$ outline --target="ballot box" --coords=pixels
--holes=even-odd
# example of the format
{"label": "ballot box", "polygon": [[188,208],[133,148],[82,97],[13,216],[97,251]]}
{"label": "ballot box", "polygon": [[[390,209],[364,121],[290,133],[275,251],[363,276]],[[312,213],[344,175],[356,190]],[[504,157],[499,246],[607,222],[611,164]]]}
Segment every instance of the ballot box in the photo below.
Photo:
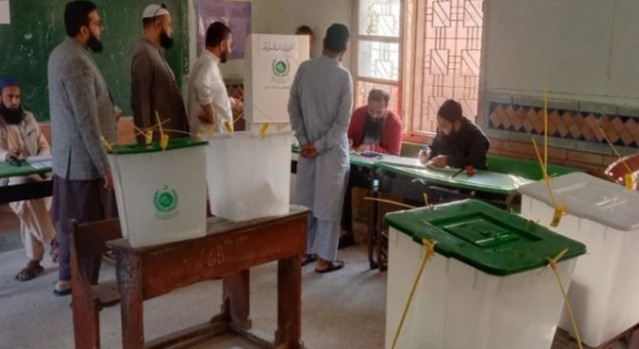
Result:
{"label": "ballot box", "polygon": [[108,156],[115,184],[115,193],[122,232],[129,241],[132,247],[140,247],[199,237],[206,235],[206,196],[205,192],[206,164],[206,142],[184,138],[177,138],[169,141],[164,149],[158,143],[115,146],[111,148]]}
{"label": "ballot box", "polygon": [[263,217],[287,214],[289,209],[290,201],[290,181],[292,132],[268,132],[264,134],[248,131],[217,135],[210,137],[206,155],[206,174],[211,213],[232,221],[243,221]]}
{"label": "ballot box", "polygon": [[386,347],[391,348],[404,308],[426,252],[421,239],[435,241],[435,255],[427,264],[406,317],[396,348],[435,349],[472,348],[493,349],[532,348],[539,349],[550,348],[564,303],[564,299],[553,271],[547,267],[548,260],[568,249],[556,266],[564,284],[569,284],[576,257],[586,252],[584,245],[517,216],[477,200],[464,200],[435,206],[388,214],[384,219],[389,226],[389,259],[387,289]]}
{"label": "ballot box", "polygon": [[[639,256],[639,193],[626,190],[623,186],[583,173],[572,173],[550,179],[556,203],[566,206],[565,214],[552,230],[583,243],[588,247],[588,254],[577,261],[569,294],[582,339],[587,346],[596,347],[612,339],[639,322]],[[555,209],[551,201],[549,192],[544,181],[539,181],[519,187],[522,197],[521,214],[525,217],[544,225],[550,225]],[[573,334],[568,314],[564,312],[559,326]]]}

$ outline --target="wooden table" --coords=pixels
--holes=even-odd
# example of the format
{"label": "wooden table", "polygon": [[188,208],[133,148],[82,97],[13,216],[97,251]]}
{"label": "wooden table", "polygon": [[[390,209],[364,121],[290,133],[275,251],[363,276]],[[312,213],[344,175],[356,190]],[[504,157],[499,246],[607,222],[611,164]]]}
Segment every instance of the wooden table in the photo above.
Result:
{"label": "wooden table", "polygon": [[[476,170],[472,176],[467,175],[464,170],[460,172],[456,169],[436,169],[423,166],[417,167],[404,166],[391,163],[380,162],[375,165],[380,181],[398,179],[389,186],[403,198],[409,198],[417,194],[420,201],[423,192],[430,188],[436,188],[441,194],[434,198],[429,198],[429,203],[439,203],[457,200],[466,197],[474,197],[510,211],[514,199],[519,196],[518,187],[533,181],[519,176],[484,170]],[[381,188],[382,197],[386,194]],[[417,190],[420,186],[424,190]]]}
{"label": "wooden table", "polygon": [[[301,257],[305,252],[307,237],[308,209],[293,205],[289,214],[282,216],[235,223],[213,218],[209,219],[206,237],[148,247],[132,248],[126,239],[112,241],[106,244],[115,250],[117,279],[121,297],[122,335],[124,349],[151,348],[162,348],[196,338],[202,339],[229,332],[233,332],[248,339],[265,348],[304,348],[301,339]],[[216,277],[223,277],[224,290],[228,297],[224,300],[221,313],[205,323],[145,343],[143,324],[143,301],[201,281],[211,280]],[[275,334],[275,342],[271,343],[248,332],[250,321],[248,317],[249,301],[249,268],[271,261],[278,261],[278,329]]]}
{"label": "wooden table", "polygon": [[[53,190],[52,179],[47,179],[42,181],[14,185],[0,186],[0,205],[16,201],[28,200],[51,196]],[[13,166],[6,162],[2,161],[0,164],[0,179],[14,177],[19,177],[28,176],[36,174],[45,174],[51,172],[51,168],[36,169],[26,163],[21,166]]]}

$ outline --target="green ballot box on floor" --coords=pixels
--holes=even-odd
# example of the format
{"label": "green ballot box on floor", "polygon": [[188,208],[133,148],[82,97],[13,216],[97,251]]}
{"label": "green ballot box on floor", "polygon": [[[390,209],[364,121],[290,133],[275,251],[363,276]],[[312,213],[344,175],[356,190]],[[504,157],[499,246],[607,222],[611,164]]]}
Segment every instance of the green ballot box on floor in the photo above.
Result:
{"label": "green ballot box on floor", "polygon": [[403,349],[414,348],[438,349],[453,348],[495,349],[532,348],[539,349],[550,348],[558,321],[565,303],[553,270],[547,267],[548,258],[554,258],[567,249],[556,266],[564,284],[569,284],[576,257],[585,253],[585,246],[516,215],[509,213],[477,200],[464,200],[425,208],[388,214],[384,219],[390,227],[386,331],[386,349],[391,347],[403,311],[426,251],[422,243],[423,238],[435,242],[435,254],[427,264],[417,288],[396,346]]}

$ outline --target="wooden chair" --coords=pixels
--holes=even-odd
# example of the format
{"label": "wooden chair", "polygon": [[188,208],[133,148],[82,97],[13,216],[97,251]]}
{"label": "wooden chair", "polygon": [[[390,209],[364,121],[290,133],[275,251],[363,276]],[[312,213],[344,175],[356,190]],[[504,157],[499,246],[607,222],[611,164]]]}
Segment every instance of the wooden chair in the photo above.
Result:
{"label": "wooden chair", "polygon": [[637,190],[637,181],[639,174],[639,153],[623,157],[622,159],[617,160],[608,166],[604,173],[610,180],[621,185],[625,185],[625,181],[624,177],[628,172],[626,165],[631,169],[633,174],[635,178],[635,184],[633,190]]}
{"label": "wooden chair", "polygon": [[91,285],[89,273],[84,270],[82,259],[88,256],[101,256],[106,249],[105,245],[106,241],[122,238],[121,230],[118,218],[109,220],[80,224],[75,221],[70,221],[70,236],[72,301],[75,348],[80,349],[100,349],[100,341],[99,311],[104,307],[119,304],[120,298],[116,280],[112,280],[95,285]]}

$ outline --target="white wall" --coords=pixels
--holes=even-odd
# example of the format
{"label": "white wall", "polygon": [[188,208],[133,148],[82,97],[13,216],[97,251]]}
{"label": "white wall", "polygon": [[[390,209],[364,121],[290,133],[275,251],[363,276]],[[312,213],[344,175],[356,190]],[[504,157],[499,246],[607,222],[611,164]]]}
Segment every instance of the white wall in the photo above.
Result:
{"label": "white wall", "polygon": [[[309,25],[315,33],[316,39],[312,52],[317,55],[321,52],[322,40],[326,30],[332,23],[341,23],[347,25],[353,32],[352,17],[352,0],[252,0],[252,32],[270,34],[293,34],[299,25]],[[226,80],[234,80],[243,78],[244,60],[232,60],[220,67]],[[194,31],[191,35],[191,62],[195,61],[195,34]],[[342,62],[347,69],[351,70],[351,55],[348,51]],[[193,24],[189,28],[196,28]]]}
{"label": "white wall", "polygon": [[485,93],[501,93],[528,96],[540,96],[543,88],[548,88],[549,97],[620,105],[639,106],[639,0],[487,0],[484,36],[483,74],[482,83]]}

